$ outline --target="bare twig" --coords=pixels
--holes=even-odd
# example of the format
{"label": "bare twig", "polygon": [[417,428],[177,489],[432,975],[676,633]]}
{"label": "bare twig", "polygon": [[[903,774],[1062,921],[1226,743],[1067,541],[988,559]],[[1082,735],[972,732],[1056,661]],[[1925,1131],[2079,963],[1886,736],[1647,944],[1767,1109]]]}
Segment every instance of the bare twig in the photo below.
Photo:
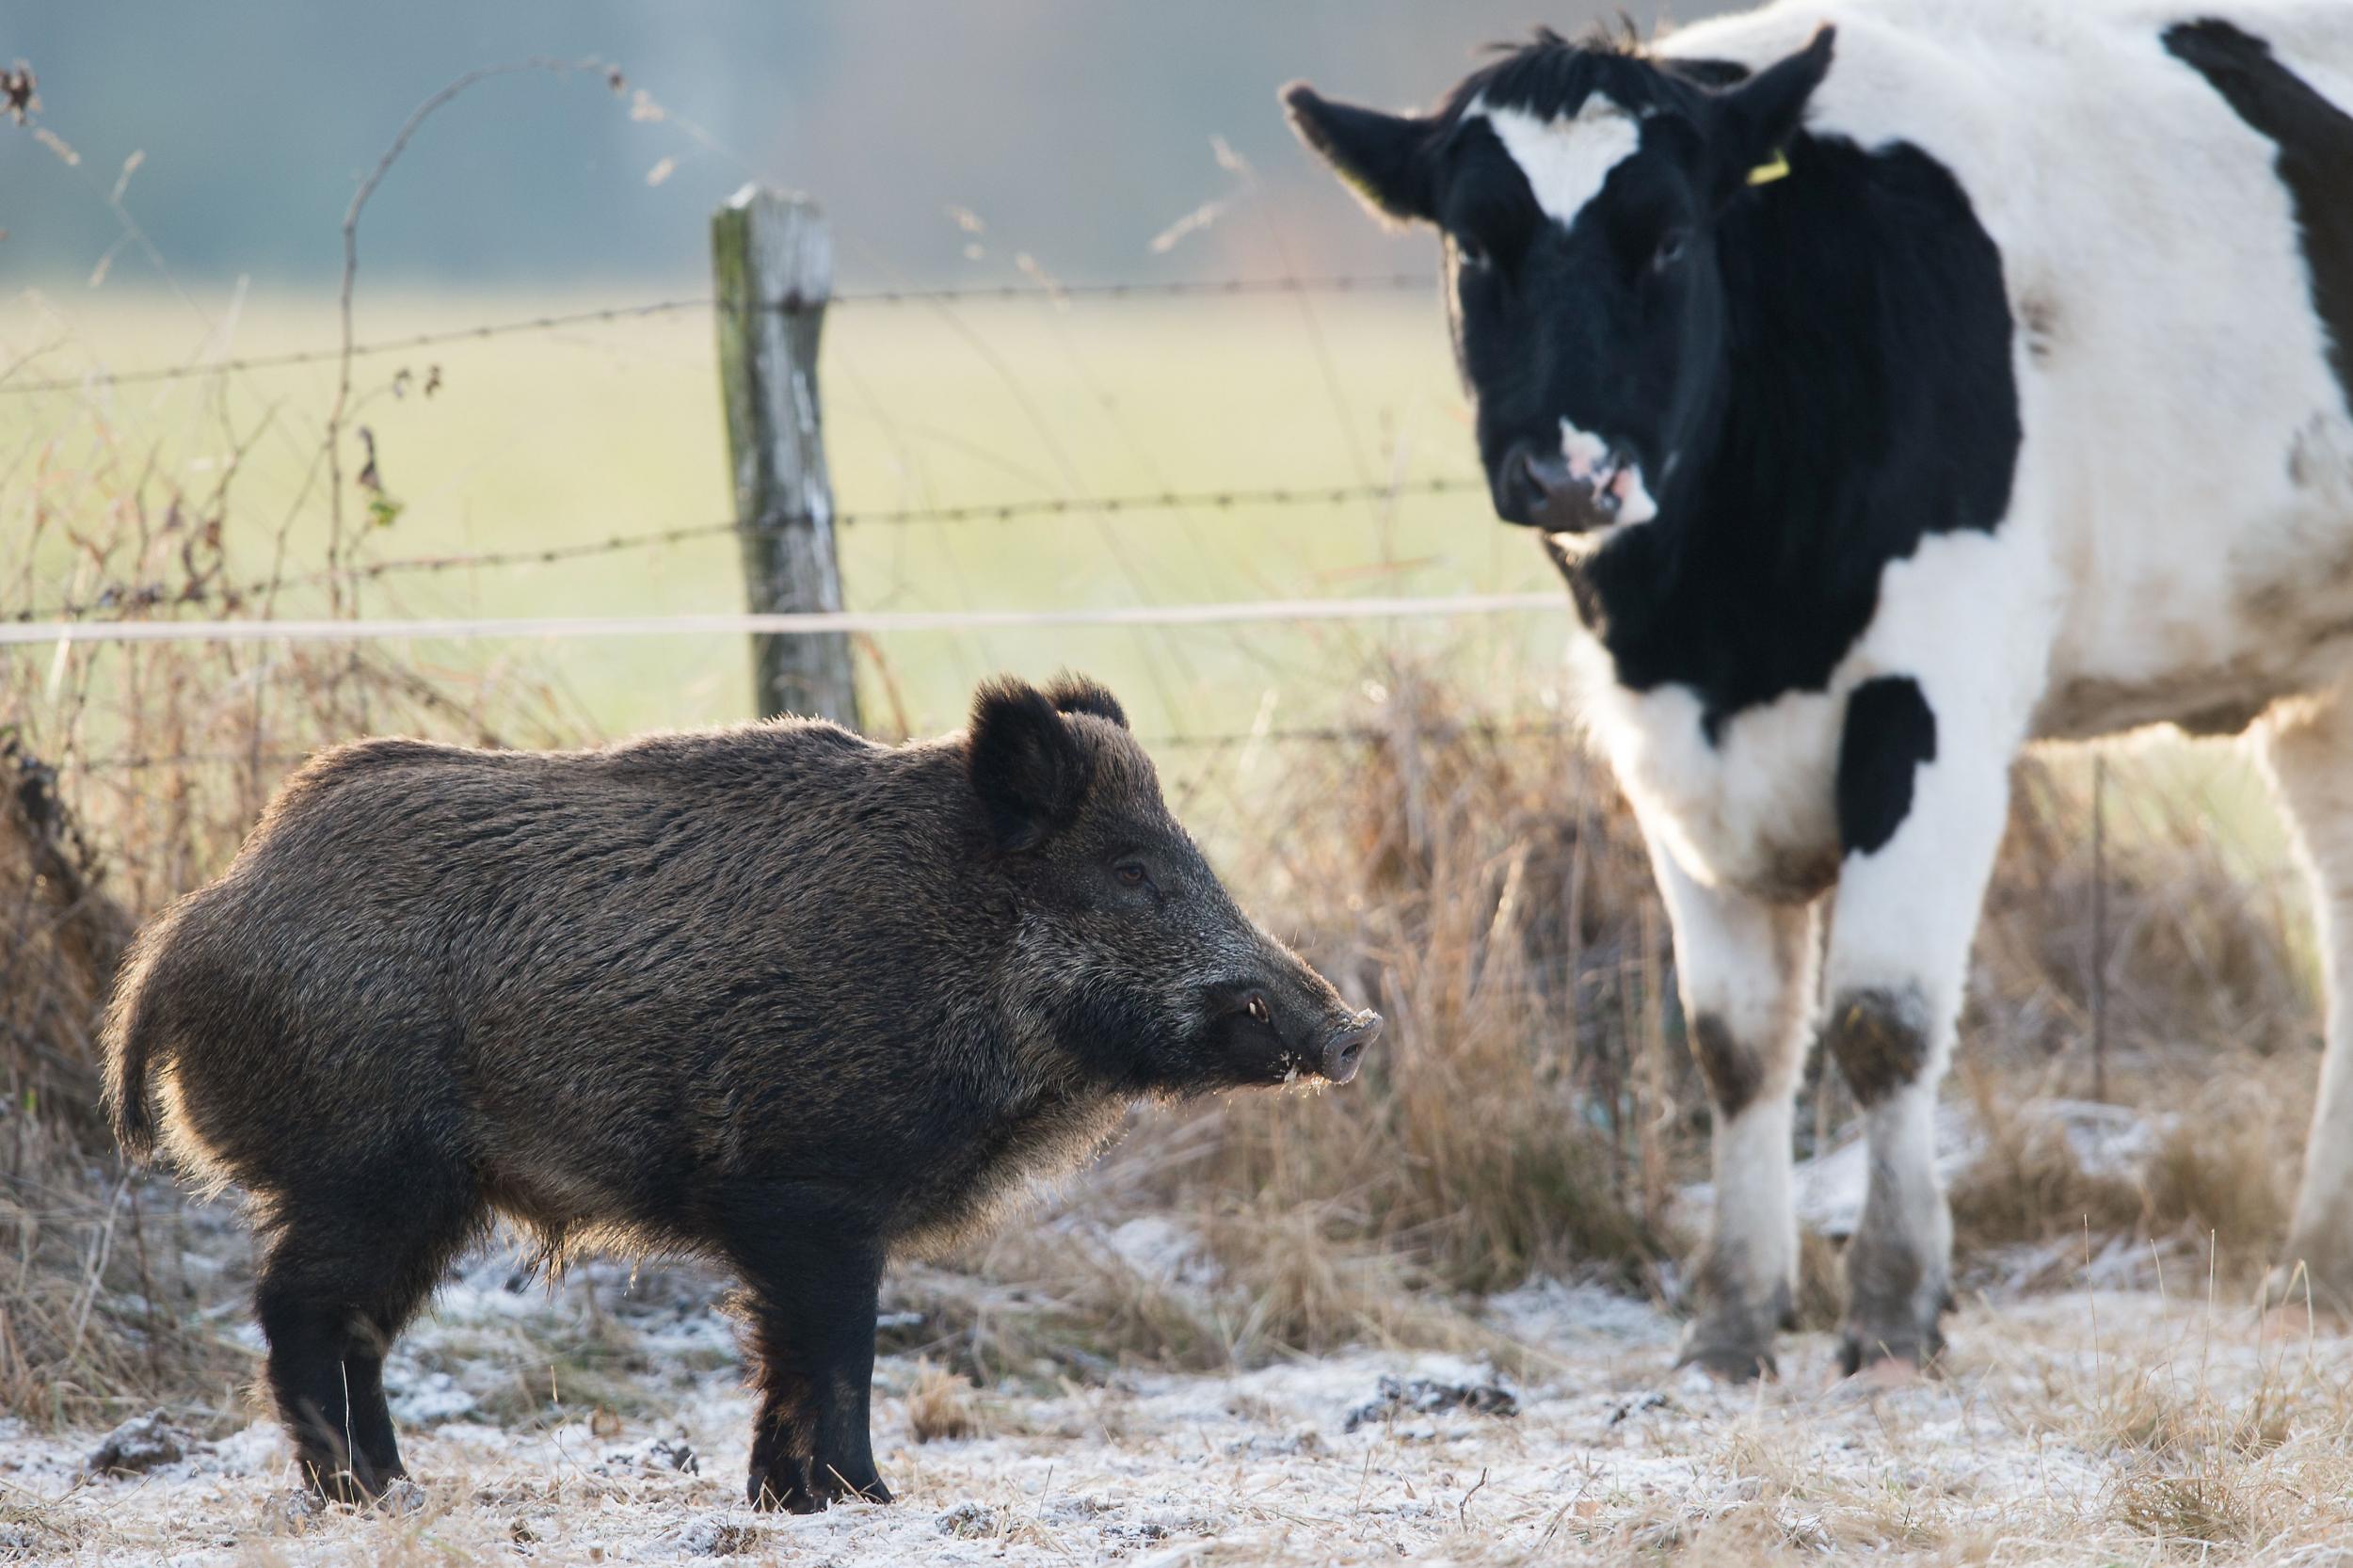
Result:
{"label": "bare twig", "polygon": [[[340,567],[344,540],[343,479],[339,444],[351,390],[352,363],[357,348],[353,328],[353,300],[358,260],[357,238],[360,221],[370,200],[425,120],[484,80],[527,72],[552,72],[559,75],[606,70],[603,62],[591,58],[569,60],[537,57],[468,71],[417,105],[354,193],[342,223],[344,259],[339,292],[340,341],[336,390],[324,428],[329,483],[330,511],[328,553],[330,571]],[[335,615],[344,612],[341,584],[329,584],[330,600]]]}

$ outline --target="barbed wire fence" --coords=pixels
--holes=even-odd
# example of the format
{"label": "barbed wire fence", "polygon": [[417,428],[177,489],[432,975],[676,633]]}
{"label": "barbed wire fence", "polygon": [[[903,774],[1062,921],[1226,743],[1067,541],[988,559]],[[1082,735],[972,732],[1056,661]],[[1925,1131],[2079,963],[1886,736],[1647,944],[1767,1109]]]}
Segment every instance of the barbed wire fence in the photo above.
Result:
{"label": "barbed wire fence", "polygon": [[[633,634],[665,628],[644,620],[498,622],[478,618],[375,622],[227,619],[284,591],[553,565],[731,536],[744,540],[806,525],[806,518],[739,518],[614,530],[600,537],[555,544],[379,557],[231,581],[195,575],[180,582],[114,580],[81,597],[22,604],[0,615],[0,646],[152,642],[347,640],[362,636],[463,637]],[[329,344],[178,363],[28,377],[31,358],[0,369],[0,399],[67,395],[99,400],[120,390],[202,381],[705,312],[731,333],[745,314],[802,318],[829,311],[1004,304],[1042,305],[1397,295],[1432,291],[1436,280],[1423,272],[1062,282],[1040,275],[1024,283],[857,289],[758,299],[747,306],[717,293],[680,295],[574,311],[552,312]],[[1483,493],[1484,482],[1466,476],[1065,493],[898,507],[827,509],[831,527],[981,524],[1081,516],[1105,520],[1147,515],[1213,516],[1245,511],[1321,508]],[[807,635],[809,630],[874,631],[1095,624],[1152,625],[1557,610],[1558,596],[1469,596],[1428,604],[1390,599],[1012,612],[832,614],[831,622],[783,615],[667,618],[679,630],[742,629],[759,635]],[[1379,726],[1312,725],[1154,735],[1156,745],[1209,751],[1261,743],[1332,745],[1377,741]],[[214,762],[293,764],[303,754],[242,751],[82,756],[76,765],[93,771],[136,771]],[[1493,742],[1566,735],[1564,723],[1469,720],[1464,727]],[[205,611],[205,619],[157,618]]]}
{"label": "barbed wire fence", "polygon": [[[1435,280],[1424,273],[1366,275],[1335,274],[1290,278],[1234,277],[1209,279],[944,286],[934,288],[852,290],[831,296],[828,309],[1019,302],[1054,304],[1074,301],[1227,298],[1322,294],[1342,296],[1429,291]],[[733,310],[729,304],[705,293],[571,312],[540,314],[359,342],[347,350],[356,359],[513,336],[643,320],[680,312]],[[251,356],[230,356],[202,362],[17,380],[24,362],[0,370],[0,395],[82,392],[336,362],[346,351],[340,345],[322,346]],[[778,300],[759,308],[783,314],[800,314],[812,307],[802,301]]]}
{"label": "barbed wire fence", "polygon": [[[760,531],[731,520],[632,532],[559,545],[384,558],[338,568],[254,579],[232,584],[116,585],[89,600],[21,608],[11,618],[19,622],[66,622],[110,612],[200,604],[235,605],[268,590],[319,586],[332,580],[365,582],[398,576],[548,565]],[[1453,477],[1379,484],[1345,484],[1307,488],[1281,487],[1035,497],[1022,500],[869,510],[854,508],[834,514],[837,525],[875,526],[1014,521],[1081,514],[1111,516],[1165,512],[1218,513],[1246,509],[1337,506],[1361,502],[1482,492],[1482,482]]]}
{"label": "barbed wire fence", "polygon": [[[833,290],[830,232],[811,202],[748,185],[713,217],[713,291],[360,339],[346,328],[341,343],[179,363],[28,376],[29,360],[0,369],[0,399],[65,395],[98,401],[124,390],[331,364],[346,388],[353,360],[697,312],[712,314],[721,341],[721,373],[737,472],[766,474],[760,494],[739,491],[734,518],[612,529],[600,537],[533,546],[365,558],[331,552],[325,568],[290,569],[282,548],[267,577],[229,578],[225,570],[115,578],[51,600],[21,603],[0,620],[0,645],[121,641],[347,640],[364,634],[344,597],[357,584],[556,565],[731,536],[744,544],[752,617],[698,623],[750,632],[762,662],[778,647],[802,650],[856,631],[1121,622],[1141,626],[1219,620],[1492,613],[1498,607],[1470,599],[1450,607],[1361,600],[1295,605],[1166,606],[1096,616],[1061,610],[844,617],[832,536],[835,528],[1003,523],[1077,516],[1101,522],[1141,515],[1210,516],[1268,509],[1324,508],[1474,493],[1484,485],[1468,477],[1322,480],[1296,484],[1080,491],[888,508],[836,508],[825,473],[816,399],[815,326],[827,311],[931,307],[948,312],[974,303],[1068,304],[1387,295],[1432,290],[1427,273],[1324,274],[1064,282],[1027,265],[1028,282]],[[453,637],[642,632],[646,624],[514,624],[448,619],[377,626],[374,634]],[[856,718],[847,644],[840,644],[830,682],[762,693],[762,706]],[[336,625],[289,622],[279,608],[281,592],[326,588]],[[821,543],[775,583],[762,583],[763,567],[812,533]],[[422,370],[429,392],[441,377],[438,362]],[[824,577],[803,596],[794,576]],[[794,451],[792,426],[805,427],[808,444]],[[269,630],[235,618],[251,610]],[[749,409],[761,397],[781,406]]]}

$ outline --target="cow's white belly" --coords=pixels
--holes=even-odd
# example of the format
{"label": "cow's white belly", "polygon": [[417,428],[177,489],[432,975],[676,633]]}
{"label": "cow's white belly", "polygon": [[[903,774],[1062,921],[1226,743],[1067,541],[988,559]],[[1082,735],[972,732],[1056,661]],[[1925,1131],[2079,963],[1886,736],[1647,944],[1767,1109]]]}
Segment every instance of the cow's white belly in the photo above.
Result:
{"label": "cow's white belly", "polygon": [[2169,495],[2137,474],[2140,494],[2120,474],[2105,475],[2105,490],[2125,500],[2082,519],[2079,536],[2090,549],[2077,567],[2032,729],[2042,739],[2084,739],[2169,722],[2195,734],[2235,733],[2281,698],[2344,685],[2353,675],[2353,428],[2340,413],[2323,412],[2301,422],[2291,439],[2283,423],[2206,465],[2206,472],[2166,472],[2175,488]]}
{"label": "cow's white belly", "polygon": [[1692,878],[1705,885],[1737,889],[1775,903],[1804,902],[1834,882],[1841,855],[1833,785],[1848,680],[1834,680],[1827,692],[1794,692],[1730,717],[1712,744],[1702,727],[1702,705],[1688,688],[1667,685],[1640,694],[1616,683],[1608,654],[1594,638],[1580,631],[1572,637],[1570,663],[1583,718],[1649,831]]}

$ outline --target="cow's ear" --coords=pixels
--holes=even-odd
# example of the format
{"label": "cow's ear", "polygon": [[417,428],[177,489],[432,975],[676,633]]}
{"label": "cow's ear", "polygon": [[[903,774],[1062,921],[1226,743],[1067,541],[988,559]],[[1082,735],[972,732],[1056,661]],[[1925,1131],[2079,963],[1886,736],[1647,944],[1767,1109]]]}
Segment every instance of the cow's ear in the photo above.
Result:
{"label": "cow's ear", "polygon": [[1286,87],[1281,95],[1295,132],[1314,151],[1323,157],[1376,215],[1400,222],[1435,220],[1435,192],[1427,150],[1434,126],[1431,120],[1395,115],[1324,100],[1303,81]]}
{"label": "cow's ear", "polygon": [[1717,96],[1721,111],[1716,138],[1721,159],[1722,194],[1729,196],[1746,184],[1765,183],[1786,171],[1782,153],[1801,124],[1808,101],[1827,74],[1833,58],[1835,28],[1824,23],[1806,46]]}
{"label": "cow's ear", "polygon": [[971,786],[982,803],[992,839],[1000,849],[1011,852],[1028,851],[1077,819],[1092,776],[1088,755],[1051,698],[1025,681],[1003,677],[984,684],[976,695],[968,741],[967,771]]}

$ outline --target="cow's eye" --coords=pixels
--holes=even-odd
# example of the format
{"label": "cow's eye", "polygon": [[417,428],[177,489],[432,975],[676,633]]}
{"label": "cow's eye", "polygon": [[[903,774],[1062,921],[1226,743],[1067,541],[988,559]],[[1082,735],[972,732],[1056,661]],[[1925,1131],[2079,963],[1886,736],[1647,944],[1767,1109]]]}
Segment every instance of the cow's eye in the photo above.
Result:
{"label": "cow's eye", "polygon": [[1133,888],[1144,887],[1149,879],[1147,871],[1141,862],[1130,860],[1118,863],[1113,869],[1114,877],[1122,886]]}
{"label": "cow's eye", "polygon": [[1487,252],[1475,241],[1458,234],[1452,239],[1459,265],[1473,268],[1483,267],[1488,262]]}
{"label": "cow's eye", "polygon": [[1675,228],[1667,231],[1661,237],[1652,258],[1651,265],[1653,272],[1664,272],[1680,263],[1688,251],[1690,236],[1689,230]]}

